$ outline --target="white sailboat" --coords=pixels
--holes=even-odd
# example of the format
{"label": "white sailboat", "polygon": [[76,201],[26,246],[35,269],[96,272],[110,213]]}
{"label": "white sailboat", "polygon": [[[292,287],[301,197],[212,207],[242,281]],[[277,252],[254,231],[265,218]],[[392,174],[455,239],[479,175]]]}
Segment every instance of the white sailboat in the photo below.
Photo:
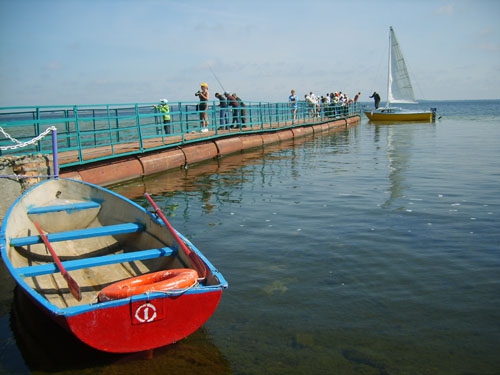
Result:
{"label": "white sailboat", "polygon": [[436,111],[434,107],[427,111],[411,111],[396,107],[391,107],[391,104],[401,103],[410,104],[416,104],[415,96],[404,58],[392,27],[390,27],[389,38],[388,85],[386,107],[372,110],[365,110],[365,114],[370,121],[423,121],[430,122],[435,120]]}

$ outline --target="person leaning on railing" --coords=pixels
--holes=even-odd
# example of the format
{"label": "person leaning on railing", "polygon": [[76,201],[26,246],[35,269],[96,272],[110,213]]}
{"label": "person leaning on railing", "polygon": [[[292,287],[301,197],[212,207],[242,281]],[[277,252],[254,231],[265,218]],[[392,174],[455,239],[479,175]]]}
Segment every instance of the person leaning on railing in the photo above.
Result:
{"label": "person leaning on railing", "polygon": [[246,128],[246,108],[245,110],[246,105],[242,100],[236,93],[233,93],[232,95],[238,103],[239,109],[239,111],[240,127],[245,128]]}
{"label": "person leaning on railing", "polygon": [[220,102],[219,106],[220,108],[220,125],[219,129],[224,129],[228,130],[229,128],[229,124],[228,126],[229,120],[228,106],[228,102],[227,100],[224,96],[219,93],[216,93],[215,96]]}
{"label": "person leaning on railing", "polygon": [[227,92],[224,93],[224,94],[228,101],[229,105],[233,108],[232,111],[232,125],[229,127],[232,128],[239,127],[240,122],[239,115],[239,109],[238,111],[239,104],[235,97]]}

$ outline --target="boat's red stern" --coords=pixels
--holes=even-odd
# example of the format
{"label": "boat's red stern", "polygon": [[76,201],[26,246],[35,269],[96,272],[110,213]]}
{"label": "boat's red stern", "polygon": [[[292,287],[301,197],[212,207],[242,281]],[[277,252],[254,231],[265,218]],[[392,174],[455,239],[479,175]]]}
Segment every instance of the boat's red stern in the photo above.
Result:
{"label": "boat's red stern", "polygon": [[125,353],[143,351],[164,346],[179,341],[196,331],[209,319],[216,309],[221,298],[222,289],[214,289],[203,293],[186,293],[180,296],[161,296],[157,298],[144,299],[144,295],[131,298],[129,303],[120,305],[118,301],[102,303],[93,310],[65,318],[70,330],[82,341],[90,346],[102,351],[118,353]]}

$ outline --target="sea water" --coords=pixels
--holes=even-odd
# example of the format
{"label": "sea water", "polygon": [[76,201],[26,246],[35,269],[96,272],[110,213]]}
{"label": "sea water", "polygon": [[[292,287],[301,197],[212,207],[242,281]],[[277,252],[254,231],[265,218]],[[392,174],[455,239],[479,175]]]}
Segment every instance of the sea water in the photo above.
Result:
{"label": "sea water", "polygon": [[[341,131],[326,133],[213,161],[112,187],[147,207],[143,192],[151,193],[176,229],[188,237],[230,282],[217,311],[199,332],[175,345],[157,350],[149,360],[139,356],[105,356],[90,352],[81,364],[77,358],[63,361],[57,353],[44,363],[34,352],[50,353],[50,348],[27,349],[8,327],[14,313],[2,309],[2,368],[6,372],[116,373],[238,374],[497,374],[500,370],[500,149],[500,101],[428,102],[424,105],[439,108],[437,123],[371,124],[364,117],[359,125]],[[12,290],[6,288],[1,299],[12,303]]]}

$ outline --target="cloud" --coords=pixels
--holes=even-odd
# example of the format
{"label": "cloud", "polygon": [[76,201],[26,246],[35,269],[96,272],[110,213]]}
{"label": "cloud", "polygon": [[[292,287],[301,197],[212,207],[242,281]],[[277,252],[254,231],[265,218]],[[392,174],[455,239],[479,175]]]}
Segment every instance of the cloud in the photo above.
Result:
{"label": "cloud", "polygon": [[448,4],[438,8],[435,13],[439,15],[450,15],[454,13],[454,9],[453,5],[449,4]]}
{"label": "cloud", "polygon": [[484,28],[480,30],[479,29],[479,34],[481,37],[486,36],[488,36],[492,34],[493,32],[494,31],[490,28]]}
{"label": "cloud", "polygon": [[476,45],[478,49],[490,52],[499,52],[500,50],[500,44],[490,42],[492,43],[481,43]]}
{"label": "cloud", "polygon": [[72,51],[77,51],[81,49],[81,44],[82,43],[73,41],[67,45],[68,49]]}
{"label": "cloud", "polygon": [[53,71],[58,71],[62,70],[63,67],[61,63],[57,61],[51,61],[53,62],[49,62],[45,67],[46,70]]}

